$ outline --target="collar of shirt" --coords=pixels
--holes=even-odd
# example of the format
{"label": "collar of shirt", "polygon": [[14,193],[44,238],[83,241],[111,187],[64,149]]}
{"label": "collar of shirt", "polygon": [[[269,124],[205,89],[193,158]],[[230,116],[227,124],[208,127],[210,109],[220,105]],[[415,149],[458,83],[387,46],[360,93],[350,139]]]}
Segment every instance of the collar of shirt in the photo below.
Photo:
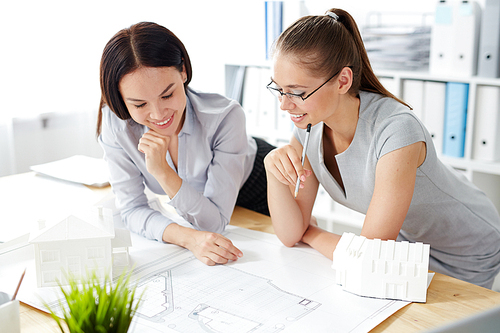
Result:
{"label": "collar of shirt", "polygon": [[191,103],[189,95],[190,95],[189,91],[186,91],[186,101],[185,118],[183,126],[178,135],[179,137],[183,135],[183,134],[187,134],[189,135],[193,132],[194,124],[194,111],[192,103]]}

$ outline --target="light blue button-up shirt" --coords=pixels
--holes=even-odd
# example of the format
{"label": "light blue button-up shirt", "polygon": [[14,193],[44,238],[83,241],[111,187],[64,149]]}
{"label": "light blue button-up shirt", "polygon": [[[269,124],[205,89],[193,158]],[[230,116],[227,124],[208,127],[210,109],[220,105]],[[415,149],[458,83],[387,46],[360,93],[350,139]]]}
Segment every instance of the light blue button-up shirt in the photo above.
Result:
{"label": "light blue button-up shirt", "polygon": [[[246,134],[244,111],[238,103],[217,94],[201,93],[188,89],[185,122],[178,136],[178,168],[176,169],[169,154],[166,156],[168,163],[177,173],[182,180],[181,187],[170,203],[182,217],[192,224],[196,229],[221,233],[230,220],[239,191],[251,173],[257,149],[255,140]],[[173,221],[149,207],[148,200],[144,191],[146,185],[155,194],[165,194],[157,180],[147,171],[144,154],[137,149],[139,140],[148,128],[133,121],[120,119],[106,106],[103,110],[102,129],[99,141],[104,151],[104,157],[109,167],[110,181],[123,222],[130,230],[147,238],[161,241],[164,230]]]}

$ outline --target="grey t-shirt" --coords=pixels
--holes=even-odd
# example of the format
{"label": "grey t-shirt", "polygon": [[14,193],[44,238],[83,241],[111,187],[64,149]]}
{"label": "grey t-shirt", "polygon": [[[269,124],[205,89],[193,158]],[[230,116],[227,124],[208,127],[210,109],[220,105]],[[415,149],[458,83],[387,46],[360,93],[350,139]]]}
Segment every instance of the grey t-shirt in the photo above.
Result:
{"label": "grey t-shirt", "polygon": [[[486,287],[491,288],[494,278],[500,269],[500,218],[497,211],[486,195],[455,170],[443,164],[437,157],[431,136],[418,118],[406,107],[395,100],[373,93],[361,91],[359,118],[353,140],[347,150],[335,156],[345,189],[345,193],[329,172],[324,163],[323,152],[323,123],[318,124],[312,128],[307,154],[315,175],[325,189],[335,201],[356,211],[366,214],[374,191],[376,166],[379,159],[384,155],[395,150],[420,141],[426,142],[427,152],[425,160],[417,170],[415,187],[411,204],[397,240],[407,240],[413,242],[422,242],[431,245],[430,269],[445,274]],[[302,144],[305,136],[305,131],[295,128],[294,135]]]}

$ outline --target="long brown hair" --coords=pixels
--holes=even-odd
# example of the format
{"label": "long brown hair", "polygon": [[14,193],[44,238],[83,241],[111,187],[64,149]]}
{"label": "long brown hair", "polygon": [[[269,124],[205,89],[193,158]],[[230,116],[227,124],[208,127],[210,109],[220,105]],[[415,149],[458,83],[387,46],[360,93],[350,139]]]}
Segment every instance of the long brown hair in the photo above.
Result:
{"label": "long brown hair", "polygon": [[351,67],[353,74],[353,81],[349,93],[355,96],[362,90],[378,93],[384,96],[392,98],[403,104],[411,109],[411,107],[384,88],[373,71],[357,25],[351,15],[343,10],[334,8],[327,11],[327,15],[305,16],[297,20],[280,35],[274,47],[274,52],[293,55],[304,69],[314,76],[327,78],[337,73],[344,67]]}
{"label": "long brown hair", "polygon": [[184,86],[186,89],[192,77],[192,69],[189,56],[182,42],[168,29],[155,23],[149,22],[142,22],[133,25],[129,28],[121,30],[112,37],[106,45],[103,52],[100,65],[100,79],[101,97],[98,114],[96,132],[97,137],[101,134],[102,120],[102,108],[106,105],[122,120],[132,119],[130,115],[119,90],[119,83],[123,76],[132,72],[140,67],[175,67],[180,73],[185,68],[187,76]]}

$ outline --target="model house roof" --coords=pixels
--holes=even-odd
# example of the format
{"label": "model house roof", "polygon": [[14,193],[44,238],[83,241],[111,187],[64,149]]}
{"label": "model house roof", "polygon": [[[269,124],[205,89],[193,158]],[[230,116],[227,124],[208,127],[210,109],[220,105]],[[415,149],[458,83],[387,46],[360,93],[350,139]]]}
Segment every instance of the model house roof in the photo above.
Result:
{"label": "model house roof", "polygon": [[102,238],[114,238],[115,234],[114,230],[112,210],[100,207],[93,207],[77,212],[60,221],[48,225],[30,233],[29,242],[34,243],[74,240]]}

